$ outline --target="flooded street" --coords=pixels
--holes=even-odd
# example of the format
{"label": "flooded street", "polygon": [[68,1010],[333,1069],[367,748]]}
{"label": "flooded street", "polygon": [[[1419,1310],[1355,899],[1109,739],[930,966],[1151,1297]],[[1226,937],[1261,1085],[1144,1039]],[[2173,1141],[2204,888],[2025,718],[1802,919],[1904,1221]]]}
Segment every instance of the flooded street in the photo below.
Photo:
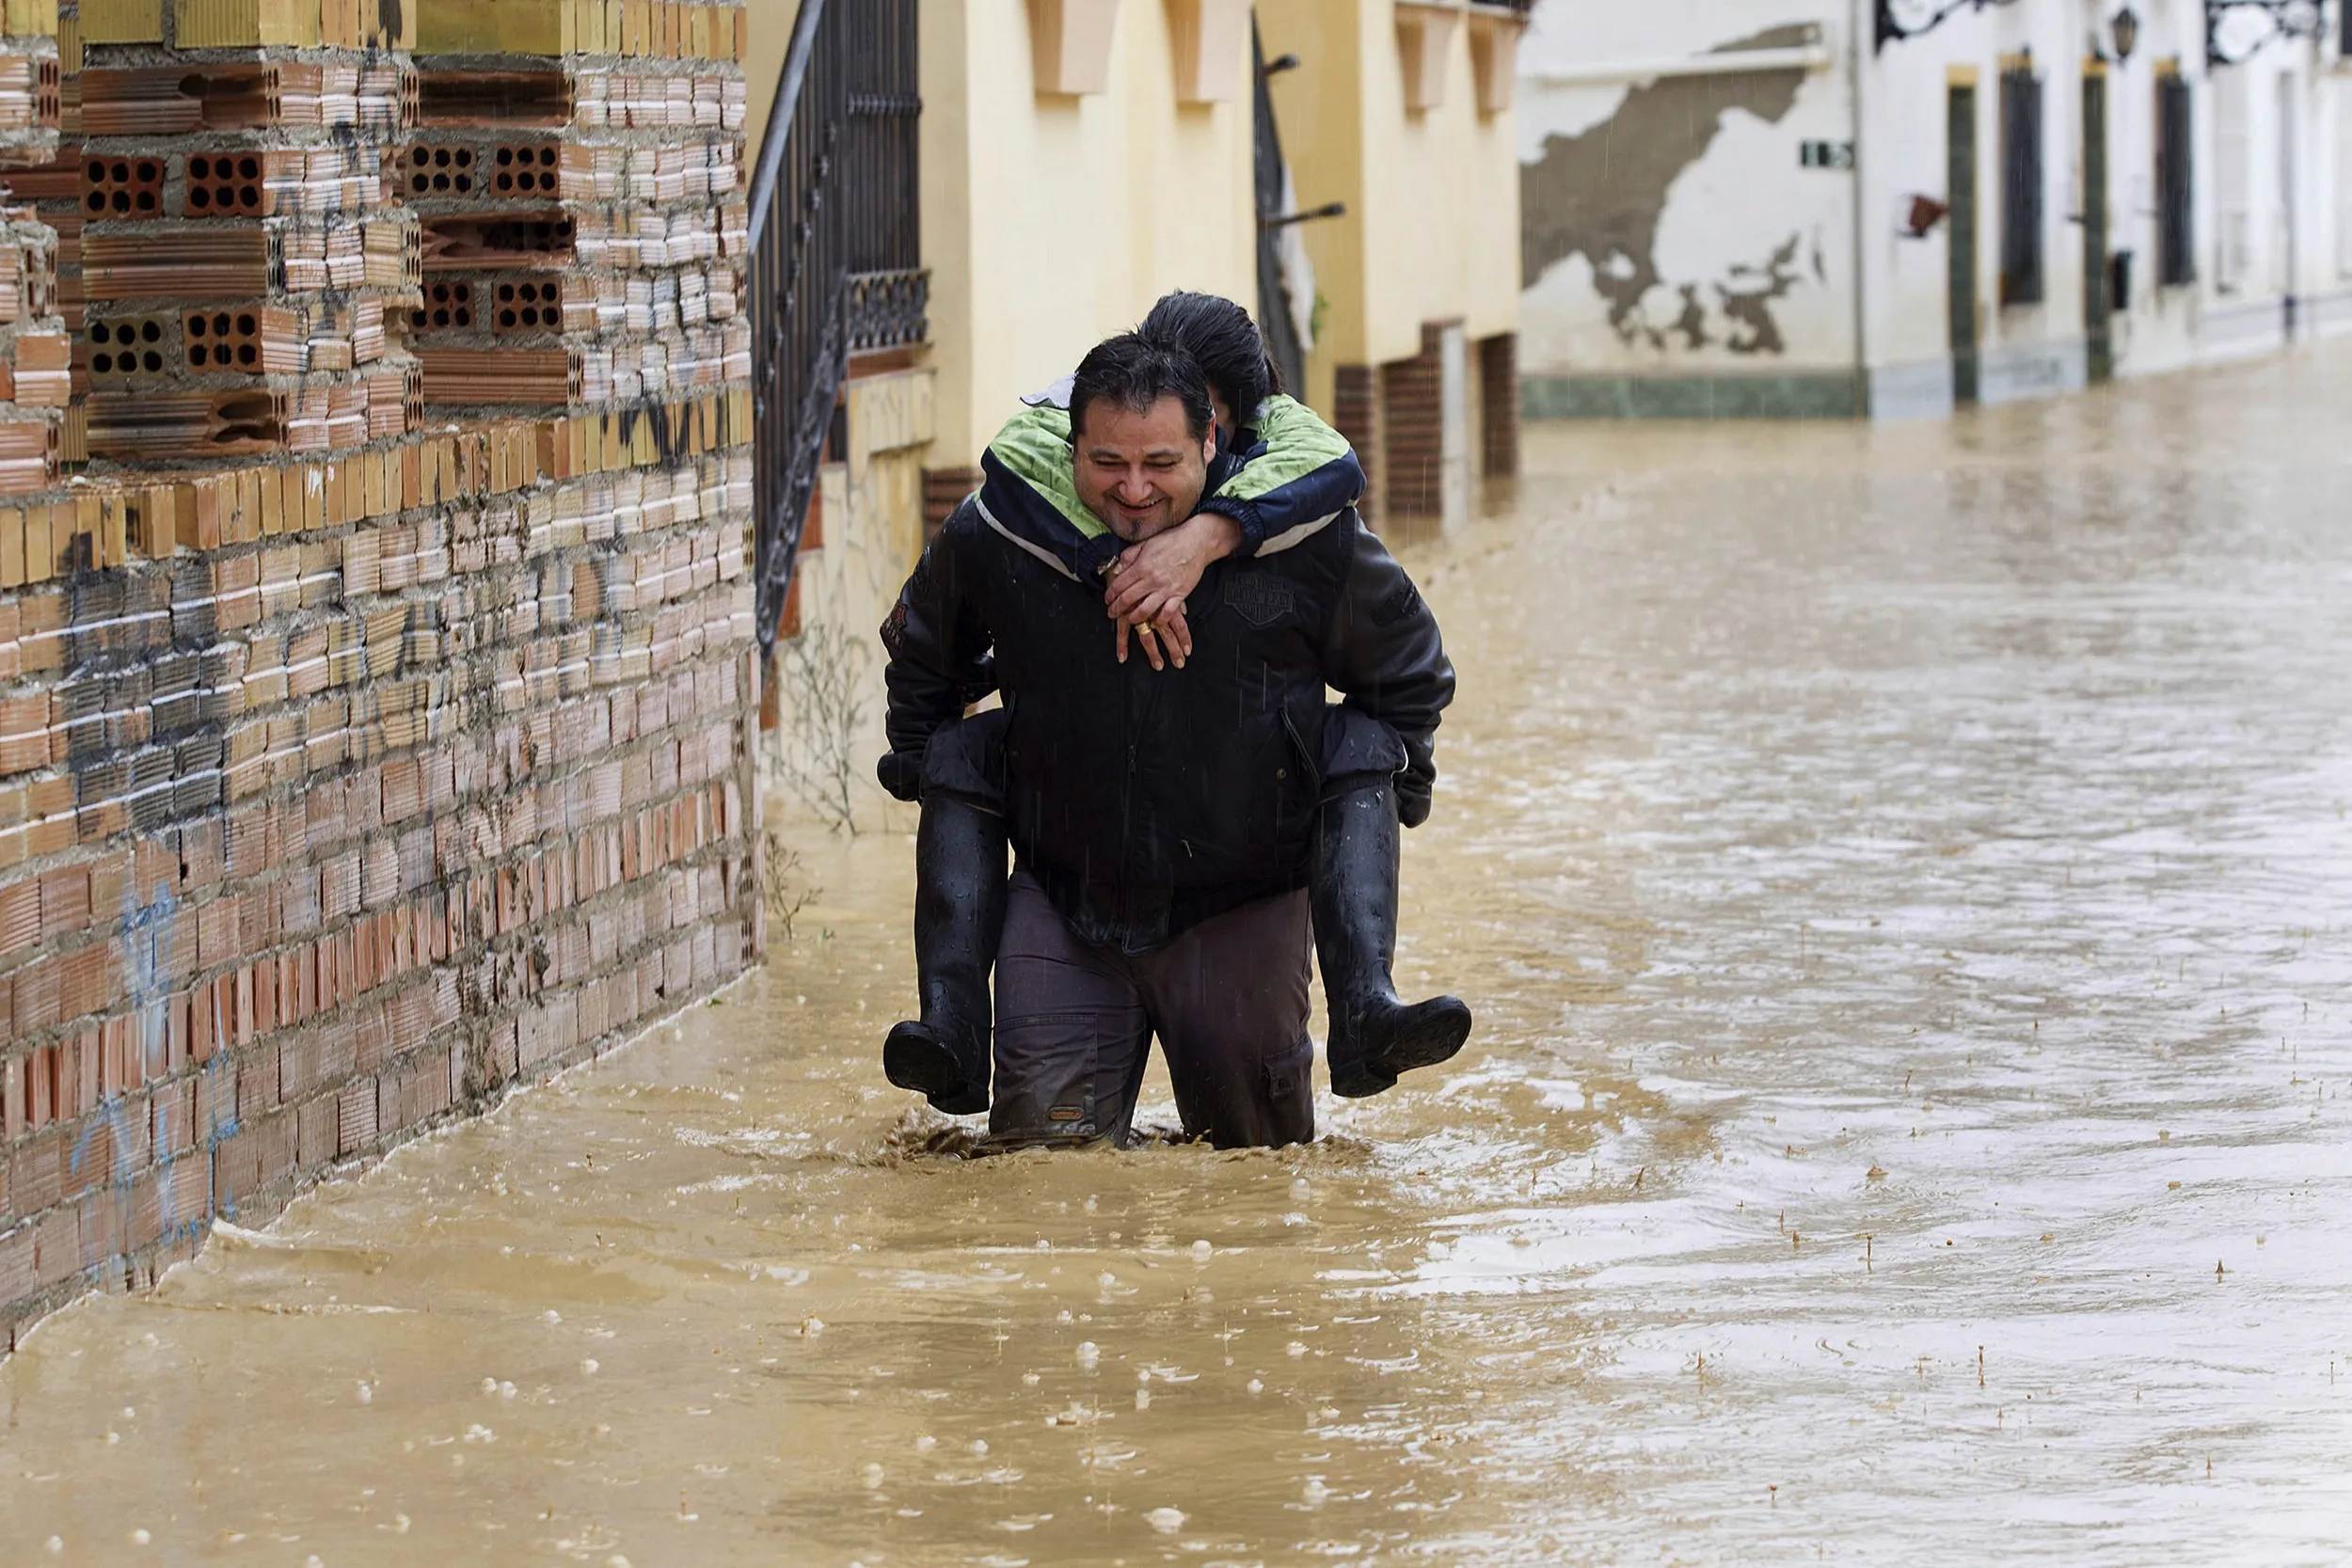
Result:
{"label": "flooded street", "polygon": [[[2352,490],[2340,426],[2352,354],[2337,350],[1919,426],[1532,426],[1518,498],[1466,534],[1408,550],[1461,668],[1433,822],[1408,838],[1402,987],[1458,990],[1481,1016],[1466,1055],[1377,1101],[1319,1103],[1323,1142],[1269,1155],[1189,1148],[955,1159],[880,1079],[881,1031],[913,1005],[907,831],[797,838],[820,894],[764,974],[638,1045],[304,1199],[263,1233],[225,1232],[151,1298],[89,1300],[56,1316],[0,1372],[0,1561],[94,1563],[1099,1564],[1192,1563],[2324,1563],[2352,1558]],[[1156,1069],[1142,1120],[1174,1120]]]}

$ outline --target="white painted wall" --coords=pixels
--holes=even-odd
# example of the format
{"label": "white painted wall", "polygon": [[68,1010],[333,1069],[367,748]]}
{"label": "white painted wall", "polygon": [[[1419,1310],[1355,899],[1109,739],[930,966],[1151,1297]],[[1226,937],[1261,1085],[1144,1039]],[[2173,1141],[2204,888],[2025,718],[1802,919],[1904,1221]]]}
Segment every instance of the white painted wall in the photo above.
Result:
{"label": "white painted wall", "polygon": [[[1949,408],[1948,224],[1917,240],[1901,232],[1913,194],[1947,198],[1946,87],[1956,67],[1977,73],[1978,265],[1982,397],[1993,402],[2079,387],[2086,369],[2081,77],[2091,48],[2113,55],[2108,23],[2119,0],[2032,0],[1956,14],[1927,36],[1872,48],[1870,0],[1545,0],[1522,55],[1522,167],[1541,158],[1547,135],[1576,135],[1622,114],[1632,82],[1592,81],[1616,64],[1684,60],[1777,24],[1817,23],[1829,55],[1775,122],[1728,109],[1714,141],[1673,182],[1652,256],[1661,284],[1642,300],[1633,335],[1613,325],[1591,258],[1571,255],[1527,279],[1522,315],[1521,367],[1528,375],[1675,375],[1867,367],[1874,412],[1890,417]],[[2131,298],[2112,328],[2117,374],[2140,374],[2273,349],[2285,341],[2289,295],[2297,336],[2352,329],[2352,76],[2329,39],[2268,40],[2242,63],[2207,70],[2203,0],[2131,0],[2141,24],[2132,58],[2108,64],[2109,247],[2133,253]],[[1703,292],[1791,227],[1821,233],[1825,266],[1778,302],[1787,349],[1773,356],[1737,356],[1719,343],[1696,350],[1648,330],[1680,308],[1677,284],[1696,280]],[[2044,84],[2043,303],[2003,308],[1998,302],[2002,164],[1999,76],[2004,60],[2029,52]],[[2192,83],[2197,280],[2182,288],[2158,287],[2157,72],[2171,62]],[[1797,166],[1800,142],[1855,139],[1861,166],[1851,178]]]}
{"label": "white painted wall", "polygon": [[[1819,34],[1792,100],[1771,119],[1738,104],[1700,116],[1712,129],[1711,140],[1667,184],[1648,257],[1580,250],[1546,263],[1525,284],[1519,354],[1526,373],[1739,372],[1851,368],[1854,359],[1852,176],[1841,170],[1800,167],[1800,145],[1809,139],[1846,144],[1854,136],[1844,0],[1658,0],[1635,7],[1610,0],[1549,0],[1538,8],[1521,52],[1520,154],[1523,166],[1541,163],[1548,138],[1642,134],[1627,113],[1629,99],[1662,83],[1701,94],[1723,78],[1680,76],[1669,67],[1792,24],[1811,24]],[[1657,278],[1629,311],[1616,314],[1596,274],[1632,278],[1645,262]],[[1770,319],[1780,347],[1758,347],[1756,326],[1730,307],[1745,295]]]}
{"label": "white painted wall", "polygon": [[[2132,57],[2112,67],[2109,77],[2110,246],[2132,253],[2131,300],[2113,327],[2119,375],[2172,370],[2197,359],[2204,300],[2209,284],[2215,205],[2210,187],[2215,165],[2210,93],[2203,82],[2203,28],[2201,0],[2134,0],[2142,24]],[[2159,71],[2174,62],[2191,81],[2195,180],[2194,211],[2200,280],[2185,288],[2160,288],[2157,103]]]}
{"label": "white painted wall", "polygon": [[[1932,33],[1865,54],[1863,133],[1866,180],[1874,198],[1865,207],[1866,337],[1875,408],[1895,415],[1947,407],[1950,372],[1948,314],[1949,222],[1921,240],[1903,237],[1898,224],[1913,192],[1947,198],[1947,87],[1955,68],[1976,72],[1977,263],[1981,397],[1990,403],[2080,387],[2085,375],[2083,230],[2081,223],[2081,68],[2086,32],[2083,0],[2027,0],[2024,4],[1956,15]],[[2000,73],[2006,61],[2029,55],[2042,82],[2043,146],[2042,228],[2044,298],[2041,304],[2001,306],[1999,298],[2004,199]]]}

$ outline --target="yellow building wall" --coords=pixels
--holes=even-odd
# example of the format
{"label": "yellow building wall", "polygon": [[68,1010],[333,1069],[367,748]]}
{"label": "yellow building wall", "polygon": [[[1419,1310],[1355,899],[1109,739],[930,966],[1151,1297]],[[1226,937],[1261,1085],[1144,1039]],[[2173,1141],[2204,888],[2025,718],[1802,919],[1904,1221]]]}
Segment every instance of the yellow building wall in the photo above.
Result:
{"label": "yellow building wall", "polygon": [[1518,171],[1514,112],[1479,112],[1466,19],[1452,29],[1442,105],[1408,113],[1392,0],[1262,0],[1256,10],[1267,57],[1296,54],[1301,67],[1272,79],[1276,116],[1302,206],[1346,201],[1346,216],[1307,225],[1305,235],[1326,309],[1310,366],[1310,401],[1328,410],[1333,367],[1409,358],[1420,352],[1422,323],[1460,318],[1470,339],[1516,331],[1520,293]]}
{"label": "yellow building wall", "polygon": [[873,760],[886,751],[882,649],[876,634],[922,547],[922,472],[933,433],[934,378],[928,369],[916,368],[855,379],[845,388],[847,451],[820,469],[816,532],[797,562],[800,634],[780,641],[773,672],[777,729],[762,742],[771,778],[785,786],[783,798],[827,827],[886,825],[896,819],[874,777]]}
{"label": "yellow building wall", "polygon": [[748,170],[756,168],[768,119],[778,87],[798,9],[798,0],[747,0],[749,19],[749,52],[742,63],[747,87]]}
{"label": "yellow building wall", "polygon": [[[1119,0],[1106,92],[1075,97],[1036,93],[1026,0],[922,0],[922,217],[926,261],[931,270],[930,361],[939,373],[932,467],[972,465],[1020,396],[1067,373],[1093,342],[1136,324],[1159,294],[1180,288],[1216,292],[1255,308],[1255,229],[1249,100],[1199,105],[1177,103],[1167,9],[1159,0]],[[1246,57],[1235,79],[1248,87]]]}

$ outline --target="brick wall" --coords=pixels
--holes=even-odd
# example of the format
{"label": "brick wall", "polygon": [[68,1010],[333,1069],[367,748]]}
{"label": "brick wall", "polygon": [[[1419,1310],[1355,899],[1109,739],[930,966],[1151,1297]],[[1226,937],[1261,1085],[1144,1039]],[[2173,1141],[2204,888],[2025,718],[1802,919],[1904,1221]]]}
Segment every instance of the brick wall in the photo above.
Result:
{"label": "brick wall", "polygon": [[[0,196],[0,498],[42,493],[55,484],[58,472],[62,415],[71,392],[71,340],[57,309],[58,238],[33,208]],[[56,0],[0,0],[0,193],[16,172],[45,165],[56,157],[63,91]]]}
{"label": "brick wall", "polygon": [[[41,211],[10,213],[0,264],[49,288],[60,249],[39,217],[74,203],[83,275],[72,363],[87,383],[89,471],[69,491],[0,457],[0,1330],[5,1347],[39,1314],[86,1290],[143,1282],[196,1246],[215,1216],[266,1218],[305,1182],[614,1041],[736,975],[760,948],[750,729],[756,694],[746,531],[751,506],[739,6],[624,0],[427,0],[399,9],[347,0],[175,0],[69,13],[65,119],[79,143],[24,178]],[[26,341],[68,333],[29,286],[0,335],[35,396],[0,415],[55,439],[67,388],[65,355]],[[7,140],[7,50],[0,50],[0,154]]]}
{"label": "brick wall", "polygon": [[1443,512],[1444,463],[1441,367],[1433,329],[1424,328],[1423,351],[1414,358],[1385,363],[1378,367],[1382,441],[1378,458],[1383,470],[1385,508],[1391,516],[1435,516]]}
{"label": "brick wall", "polygon": [[1499,334],[1477,341],[1478,360],[1481,476],[1486,478],[1507,478],[1519,472],[1519,394],[1515,334]]}
{"label": "brick wall", "polygon": [[927,546],[960,504],[980,486],[985,476],[977,466],[954,466],[946,467],[927,467],[922,470],[922,543]]}
{"label": "brick wall", "polygon": [[1386,503],[1377,375],[1373,366],[1345,364],[1336,367],[1333,426],[1355,449],[1365,473],[1365,489],[1358,506],[1360,515],[1368,524],[1377,525]]}

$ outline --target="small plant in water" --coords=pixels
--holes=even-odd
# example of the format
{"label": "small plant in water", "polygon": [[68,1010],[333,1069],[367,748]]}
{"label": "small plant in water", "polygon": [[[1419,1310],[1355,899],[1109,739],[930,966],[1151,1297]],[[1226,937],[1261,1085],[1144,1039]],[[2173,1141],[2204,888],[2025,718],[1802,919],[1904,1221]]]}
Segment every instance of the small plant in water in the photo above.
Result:
{"label": "small plant in water", "polygon": [[820,895],[822,888],[807,877],[799,852],[785,844],[772,829],[762,832],[762,895],[770,920],[787,942],[794,939],[796,918]]}
{"label": "small plant in water", "polygon": [[869,656],[866,644],[836,626],[819,625],[781,644],[776,655],[787,719],[775,757],[778,773],[797,796],[836,830],[855,833],[855,793],[860,778],[858,737],[865,712],[864,676]]}

